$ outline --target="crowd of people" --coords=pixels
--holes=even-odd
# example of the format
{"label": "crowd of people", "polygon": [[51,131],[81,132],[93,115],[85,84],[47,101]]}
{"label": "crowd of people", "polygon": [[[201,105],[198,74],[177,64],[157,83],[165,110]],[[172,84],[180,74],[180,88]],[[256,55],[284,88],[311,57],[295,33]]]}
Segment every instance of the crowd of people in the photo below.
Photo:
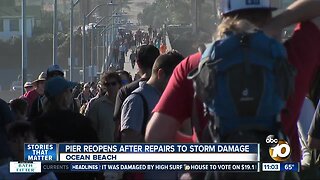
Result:
{"label": "crowd of people", "polygon": [[[124,123],[131,124],[137,128],[139,124],[127,119],[123,122],[117,119],[114,120],[114,112],[116,105],[119,101],[118,93],[120,89],[127,89],[127,85],[131,86],[133,80],[129,72],[122,70],[104,72],[98,82],[77,83],[69,81],[64,78],[64,72],[59,65],[51,65],[46,72],[41,72],[37,79],[32,82],[27,82],[24,87],[26,92],[18,98],[12,100],[8,103],[1,101],[1,142],[4,148],[1,148],[1,158],[0,177],[4,177],[10,179],[15,177],[25,179],[32,177],[32,174],[22,176],[15,174],[9,174],[8,165],[9,160],[23,161],[23,143],[70,142],[93,142],[98,143],[127,142],[130,137],[121,135],[119,132],[130,129]],[[149,98],[153,97],[152,106],[148,105],[148,116],[141,115],[141,121],[144,120],[144,130],[149,115],[156,103],[165,87],[174,68],[183,59],[182,55],[175,51],[164,54],[160,56],[159,50],[153,45],[140,45],[137,50],[136,62],[141,76],[141,80],[133,82],[135,90],[139,85],[141,89],[141,97],[147,99],[149,105]],[[70,178],[83,179],[89,179],[109,177],[116,175],[84,173],[77,174],[55,173],[43,174],[43,178],[48,179],[55,177],[58,179],[66,179]],[[129,108],[128,112],[120,111],[121,115],[127,114],[126,118],[140,118],[131,112],[137,113],[140,108],[139,104],[135,104],[125,101],[125,110]],[[139,97],[133,97],[129,96],[130,101],[134,99],[139,102]],[[143,140],[142,135],[139,140]],[[120,137],[124,137],[123,141]],[[150,78],[147,82],[144,81]]]}
{"label": "crowd of people", "polygon": [[121,70],[125,69],[124,68],[125,58],[128,54],[129,51],[130,53],[130,60],[132,65],[132,69],[134,69],[135,63],[135,56],[137,47],[144,44],[145,45],[153,45],[159,49],[164,53],[166,50],[166,46],[164,30],[160,28],[159,33],[156,28],[151,28],[153,27],[149,26],[148,31],[144,31],[139,28],[138,30],[133,33],[130,29],[130,31],[126,31],[125,29],[119,29],[115,40],[112,42],[110,56],[109,58],[111,59],[110,63],[107,67],[115,68]]}
{"label": "crowd of people", "polygon": [[[98,82],[77,83],[66,80],[63,71],[59,65],[53,65],[47,68],[46,72],[41,72],[37,79],[25,84],[26,93],[8,103],[0,99],[0,177],[21,179],[35,178],[50,179],[205,179],[249,179],[285,179],[299,179],[299,175],[292,174],[284,176],[280,173],[223,173],[212,176],[207,173],[149,172],[142,173],[132,172],[114,173],[110,172],[98,173],[65,173],[55,172],[36,174],[10,174],[8,168],[9,160],[23,161],[23,143],[57,143],[61,142],[84,143],[150,143],[161,142],[184,143],[195,143],[200,141],[209,119],[202,113],[198,114],[200,132],[191,121],[194,115],[194,108],[198,112],[205,112],[203,104],[199,99],[194,98],[194,89],[192,80],[187,78],[190,72],[198,66],[206,47],[201,45],[198,52],[185,58],[177,51],[160,52],[158,44],[163,40],[157,36],[161,33],[149,27],[148,32],[144,33],[139,29],[133,36],[132,32],[120,34],[113,47],[113,56],[117,59],[124,58],[130,46],[137,46],[132,51],[132,69],[136,63],[139,70],[139,78],[133,80],[130,74],[122,68],[117,71],[110,69],[103,73]],[[282,29],[293,24],[298,23],[297,27],[290,38],[284,43],[288,56],[288,62],[293,65],[297,72],[294,84],[294,91],[287,101],[284,110],[281,114],[281,123],[284,134],[288,139],[292,150],[290,161],[302,163],[300,178],[308,177],[307,171],[310,166],[315,167],[311,160],[314,150],[320,150],[320,108],[319,102],[320,32],[320,22],[313,18],[320,16],[320,1],[296,1],[279,15],[272,17],[272,9],[269,0],[264,0],[255,5],[243,3],[236,3],[232,0],[223,0],[221,4],[222,8],[222,21],[216,32],[217,36],[215,40],[222,39],[226,34],[250,31],[249,26],[263,30],[268,36],[278,39]]]}

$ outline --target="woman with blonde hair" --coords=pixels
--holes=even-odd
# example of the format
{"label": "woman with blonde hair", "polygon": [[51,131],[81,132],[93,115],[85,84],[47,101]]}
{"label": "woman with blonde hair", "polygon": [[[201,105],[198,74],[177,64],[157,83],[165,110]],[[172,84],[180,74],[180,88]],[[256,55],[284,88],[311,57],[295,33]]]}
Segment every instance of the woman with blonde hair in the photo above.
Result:
{"label": "woman with blonde hair", "polygon": [[[72,94],[72,90],[76,85],[76,83],[68,81],[61,77],[53,77],[46,82],[45,87],[45,99],[43,108],[44,112],[40,117],[32,121],[35,131],[36,137],[40,143],[58,143],[62,142],[67,143],[67,142],[78,143],[94,143],[98,142],[97,134],[90,124],[90,120],[79,113],[75,112],[70,109],[70,105],[73,100]],[[100,173],[67,173],[56,173],[58,179],[95,179],[103,175]]]}
{"label": "woman with blonde hair", "polygon": [[[250,1],[244,0],[221,0],[220,4],[222,15],[222,22],[219,26],[216,33],[215,40],[223,38],[227,32],[241,32],[254,30],[256,28],[263,30],[267,35],[278,38],[278,36],[285,27],[293,24],[298,23],[296,28],[290,39],[284,44],[288,54],[288,61],[296,68],[298,73],[295,78],[295,90],[287,102],[285,107],[288,113],[282,113],[281,118],[284,132],[289,138],[292,151],[291,158],[293,162],[300,162],[301,156],[300,146],[298,134],[297,122],[301,107],[317,69],[320,68],[320,56],[319,52],[320,40],[320,23],[313,18],[320,17],[320,1],[316,0],[299,0],[294,2],[281,13],[275,17],[272,17],[272,12],[275,8],[271,7],[271,0]],[[203,112],[202,104],[197,101],[194,103],[194,93],[192,81],[187,79],[187,75],[198,66],[202,55],[198,53],[189,56],[177,66],[162,96],[154,110],[146,130],[145,142],[175,142],[179,140],[179,133],[177,133],[183,123],[188,119],[192,117],[192,108],[195,103],[198,108],[199,112]],[[200,128],[201,132],[205,127],[207,120],[202,113],[199,113]],[[197,138],[195,134],[192,140],[190,137],[191,142]]]}
{"label": "woman with blonde hair", "polygon": [[72,93],[72,89],[78,84],[73,82],[68,81],[61,77],[54,77],[46,82],[45,87],[45,91],[44,91],[46,98],[43,109],[44,109],[44,113],[59,110],[65,110],[69,109],[69,107],[73,100]]}

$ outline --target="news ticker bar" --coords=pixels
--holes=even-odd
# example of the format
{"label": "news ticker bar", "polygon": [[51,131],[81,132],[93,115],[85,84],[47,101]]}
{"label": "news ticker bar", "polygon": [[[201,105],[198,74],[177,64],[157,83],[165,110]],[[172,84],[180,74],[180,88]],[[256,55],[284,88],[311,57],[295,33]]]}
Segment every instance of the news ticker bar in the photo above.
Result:
{"label": "news ticker bar", "polygon": [[242,162],[255,161],[259,161],[258,154],[242,153],[184,153],[60,153],[59,161],[70,162],[77,162],[81,161],[85,162],[92,161],[99,162],[103,161],[126,162],[196,162],[200,161],[205,162],[228,162],[233,161]]}
{"label": "news ticker bar", "polygon": [[152,171],[216,171],[239,172],[258,172],[259,168],[259,163],[255,162],[241,163],[176,163],[178,162],[170,163],[124,163],[126,162],[118,163],[97,163],[91,162],[83,163],[85,162],[71,163],[47,163],[41,162],[10,162],[10,173],[24,173],[59,172],[93,172],[116,171],[137,171],[141,172]]}
{"label": "news ticker bar", "polygon": [[238,172],[248,172],[271,171],[277,172],[284,171],[300,172],[300,167],[299,163],[261,163],[261,168],[259,163],[255,162],[237,163],[195,163],[191,162],[187,163],[180,163],[176,162],[172,163],[127,163],[123,162],[119,163],[99,163],[89,162],[65,163],[57,162],[59,163],[35,162],[10,162],[10,173],[30,173],[53,172],[92,172],[115,171],[137,171],[141,172],[152,171],[215,171]]}
{"label": "news ticker bar", "polygon": [[194,162],[198,161],[213,162],[257,162],[261,159],[259,155],[260,149],[259,144],[255,144],[249,143],[245,144],[233,143],[226,143],[214,144],[205,143],[201,144],[25,144],[24,159],[26,161],[64,161],[69,162],[76,161],[74,162],[82,161],[86,162],[93,161],[98,162],[105,161],[122,162],[126,161],[135,162],[141,161],[150,162],[158,161],[167,162]]}

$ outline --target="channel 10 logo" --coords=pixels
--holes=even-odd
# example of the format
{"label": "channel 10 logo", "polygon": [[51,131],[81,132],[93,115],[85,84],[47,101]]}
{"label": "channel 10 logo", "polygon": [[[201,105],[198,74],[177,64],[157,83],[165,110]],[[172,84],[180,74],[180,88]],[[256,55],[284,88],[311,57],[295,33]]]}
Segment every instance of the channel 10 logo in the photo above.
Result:
{"label": "channel 10 logo", "polygon": [[273,135],[268,135],[266,139],[266,143],[270,145],[269,152],[270,157],[274,160],[278,162],[282,162],[288,160],[290,156],[291,152],[291,149],[288,143],[284,140],[279,140]]}

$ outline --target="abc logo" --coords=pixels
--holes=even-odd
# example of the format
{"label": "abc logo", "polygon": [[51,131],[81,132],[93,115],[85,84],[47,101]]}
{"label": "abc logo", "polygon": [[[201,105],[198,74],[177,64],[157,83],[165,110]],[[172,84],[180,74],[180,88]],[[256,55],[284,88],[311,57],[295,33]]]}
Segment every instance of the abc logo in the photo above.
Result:
{"label": "abc logo", "polygon": [[280,162],[285,161],[289,159],[291,153],[291,149],[288,143],[284,140],[282,140],[274,139],[274,137],[273,135],[269,135],[266,139],[266,143],[269,144],[271,144],[271,146],[269,149],[269,153],[271,158],[276,161]]}

